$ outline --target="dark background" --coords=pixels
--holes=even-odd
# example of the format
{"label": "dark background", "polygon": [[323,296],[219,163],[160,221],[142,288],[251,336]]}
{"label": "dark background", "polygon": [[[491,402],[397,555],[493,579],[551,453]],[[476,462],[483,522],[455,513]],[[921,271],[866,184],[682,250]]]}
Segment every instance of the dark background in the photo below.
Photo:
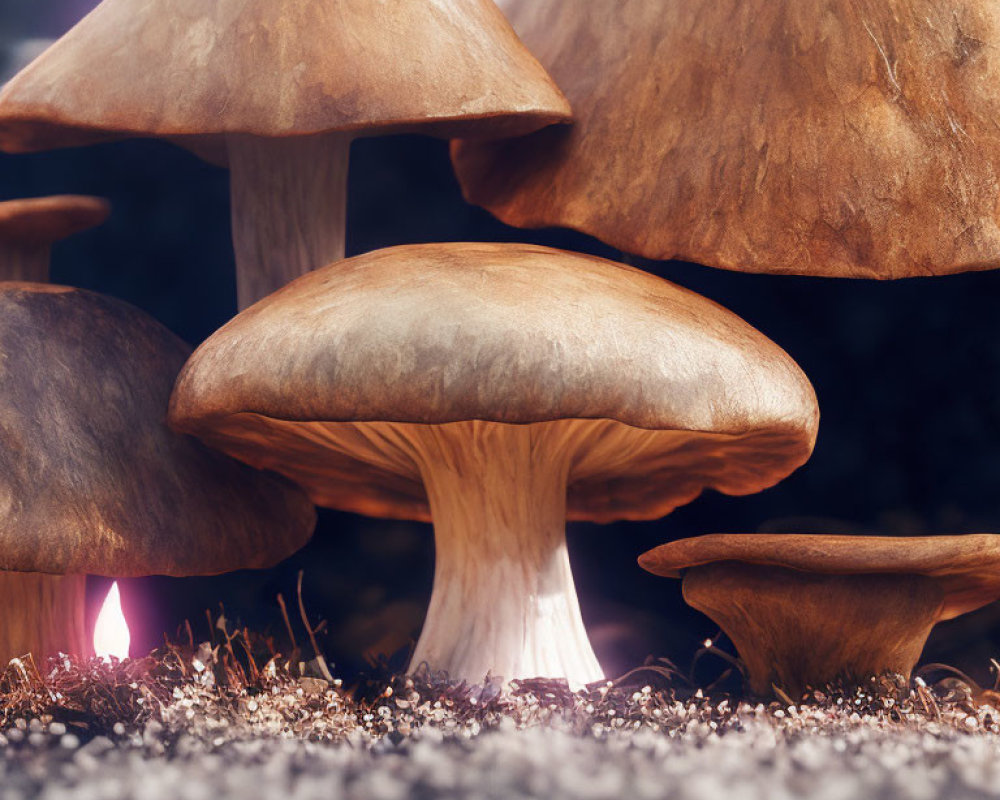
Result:
{"label": "dark background", "polygon": [[[667,656],[687,667],[700,641],[716,631],[711,622],[684,605],[677,582],[649,576],[634,564],[638,553],[669,539],[711,532],[759,531],[846,532],[910,535],[1000,531],[998,443],[1000,439],[1000,318],[996,312],[1000,273],[988,272],[886,283],[746,275],[673,262],[634,263],[722,303],[784,347],[811,378],[823,409],[820,436],[812,461],[781,484],[754,497],[732,498],[710,492],[661,521],[608,525],[570,524],[568,538],[584,617],[599,658],[610,675],[619,674],[651,654]],[[0,155],[0,199],[65,192],[91,193],[111,198],[114,213],[106,225],[55,247],[52,279],[130,300],[195,346],[235,312],[233,258],[229,234],[227,173],[203,163],[185,151],[156,141],[135,141],[27,156]],[[277,569],[206,578],[123,580],[126,610],[133,628],[133,655],[154,645],[187,618],[206,634],[205,611],[224,603],[228,618],[281,633],[275,595],[294,598],[296,572],[305,569],[305,601],[313,617],[329,621],[321,640],[328,656],[347,676],[364,663],[365,654],[395,651],[417,635],[429,595],[434,564],[431,527],[322,510],[313,543]],[[587,237],[560,231],[515,231],[463,202],[448,161],[446,143],[416,136],[361,140],[352,147],[347,255],[396,244],[454,240],[528,241],[618,258],[620,254]],[[91,0],[0,0],[0,81],[39,46],[35,39],[58,36],[93,5]],[[944,660],[986,681],[990,656],[1000,653],[1000,607],[995,605],[935,629],[924,660]],[[109,582],[94,578],[91,605],[96,607]]]}

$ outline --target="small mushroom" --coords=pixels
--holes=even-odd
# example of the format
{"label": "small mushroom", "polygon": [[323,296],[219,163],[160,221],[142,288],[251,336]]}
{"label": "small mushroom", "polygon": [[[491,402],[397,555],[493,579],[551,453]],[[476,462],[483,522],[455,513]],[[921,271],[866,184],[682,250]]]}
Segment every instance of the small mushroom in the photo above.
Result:
{"label": "small mushroom", "polygon": [[711,488],[730,494],[755,493],[777,482],[809,458],[819,418],[812,386],[786,353],[742,320],[710,301],[656,277],[613,262],[534,246],[460,243],[397,247],[365,254],[306,275],[237,316],[200,346],[177,380],[169,417],[172,425],[260,468],[276,470],[302,485],[317,504],[376,516],[433,521],[437,554],[433,596],[411,666],[447,671],[454,679],[563,677],[578,686],[603,677],[582,623],[566,548],[564,521],[659,518]]}
{"label": "small mushroom", "polygon": [[89,292],[54,285],[0,282],[0,500],[0,663],[30,651],[39,659],[59,651],[84,655],[91,651],[83,625],[85,575],[209,575],[241,568],[268,567],[295,551],[308,539],[314,524],[314,508],[302,492],[280,476],[261,473],[168,429],[164,420],[173,381],[191,350],[155,320],[125,303]]}
{"label": "small mushroom", "polygon": [[280,0],[165,0],[137,3],[132,0],[106,0],[0,90],[0,147],[16,153],[132,136],[167,137],[230,169],[238,302],[241,309],[305,272],[343,257],[348,157],[351,140],[363,135],[420,131],[442,137],[516,135],[569,119],[569,105],[532,55],[522,45],[491,0]]}
{"label": "small mushroom", "polygon": [[945,3],[926,0],[498,0],[517,31],[566,94],[574,109],[576,125],[549,129],[519,139],[457,143],[452,155],[466,197],[511,224],[523,227],[564,226],[584,231],[622,250],[654,259],[676,258],[738,271],[890,279],[993,268],[1000,264],[1000,219],[996,205],[1000,178],[1000,93],[1000,61],[991,56],[1000,39],[1000,5],[986,2]]}
{"label": "small mushroom", "polygon": [[110,204],[102,198],[72,195],[61,195],[0,202],[0,280],[48,282],[51,245],[74,234],[102,224],[110,214]]}
{"label": "small mushroom", "polygon": [[683,576],[683,596],[689,604],[711,617],[730,637],[745,664],[751,690],[764,696],[777,687],[798,698],[810,687],[817,688],[841,680],[860,682],[876,674],[895,673],[908,679],[934,624],[964,614],[1000,598],[1000,536],[988,534],[930,537],[893,537],[783,534],[707,535],[675,541],[647,551],[638,561],[650,573],[675,578]]}

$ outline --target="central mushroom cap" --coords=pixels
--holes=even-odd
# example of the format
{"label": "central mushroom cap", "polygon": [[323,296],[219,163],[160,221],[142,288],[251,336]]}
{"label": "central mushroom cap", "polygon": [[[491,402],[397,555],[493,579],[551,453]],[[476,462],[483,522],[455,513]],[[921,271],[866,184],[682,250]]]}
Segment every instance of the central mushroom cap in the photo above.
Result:
{"label": "central mushroom cap", "polygon": [[[488,670],[508,678],[545,674],[583,683],[601,677],[582,628],[565,554],[564,518],[599,520],[658,518],[710,488],[732,494],[754,493],[778,481],[809,458],[819,418],[811,385],[787,354],[739,318],[704,298],[637,270],[605,260],[527,245],[443,244],[398,247],[362,255],[306,275],[237,316],[200,347],[178,378],[170,410],[171,424],[258,467],[279,471],[301,484],[318,504],[379,516],[434,520],[439,549],[435,593],[415,661],[479,682]],[[553,626],[552,636],[536,637],[538,618]]]}

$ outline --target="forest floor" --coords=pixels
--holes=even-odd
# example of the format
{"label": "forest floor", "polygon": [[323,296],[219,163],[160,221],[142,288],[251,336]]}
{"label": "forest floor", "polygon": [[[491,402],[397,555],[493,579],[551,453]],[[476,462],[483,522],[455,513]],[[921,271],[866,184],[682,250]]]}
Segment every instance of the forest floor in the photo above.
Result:
{"label": "forest floor", "polygon": [[996,695],[950,676],[928,686],[921,679],[905,687],[886,677],[860,689],[815,692],[800,702],[755,703],[669,684],[661,667],[635,671],[627,680],[572,692],[559,681],[521,681],[507,688],[455,686],[427,678],[372,679],[351,687],[313,677],[297,677],[290,665],[271,659],[260,668],[224,644],[163,650],[147,658],[122,662],[55,660],[39,671],[30,661],[14,660],[0,676],[0,799],[149,800],[279,799],[407,800],[411,798],[692,799],[810,798],[832,800],[1000,797],[1000,715]]}

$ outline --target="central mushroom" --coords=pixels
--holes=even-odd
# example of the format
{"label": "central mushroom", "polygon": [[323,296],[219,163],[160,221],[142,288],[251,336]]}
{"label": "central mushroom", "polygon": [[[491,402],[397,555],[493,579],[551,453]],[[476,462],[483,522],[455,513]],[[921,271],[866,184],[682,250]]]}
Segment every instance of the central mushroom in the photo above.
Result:
{"label": "central mushroom", "polygon": [[650,519],[666,514],[710,487],[732,495],[756,492],[774,484],[809,458],[819,418],[812,386],[785,352],[742,320],[706,299],[641,271],[601,259],[526,245],[442,244],[398,247],[359,256],[306,275],[237,316],[199,347],[178,378],[170,409],[170,423],[255,466],[280,472],[301,484],[317,504],[379,516],[434,521],[437,556],[433,595],[411,666],[447,671],[453,679],[565,677],[576,687],[603,677],[585,633],[567,555],[564,520]]}

